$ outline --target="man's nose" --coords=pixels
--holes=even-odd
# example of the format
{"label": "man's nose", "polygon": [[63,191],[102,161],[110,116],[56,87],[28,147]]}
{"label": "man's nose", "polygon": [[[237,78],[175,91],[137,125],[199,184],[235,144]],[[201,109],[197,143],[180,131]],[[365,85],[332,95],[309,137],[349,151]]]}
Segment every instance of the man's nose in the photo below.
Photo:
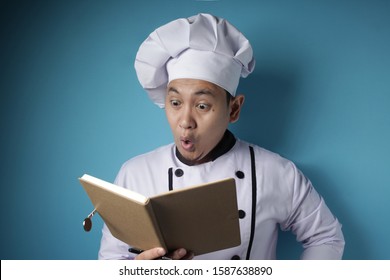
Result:
{"label": "man's nose", "polygon": [[180,122],[179,126],[184,129],[191,129],[195,128],[196,125],[194,120],[193,115],[191,108],[183,108]]}

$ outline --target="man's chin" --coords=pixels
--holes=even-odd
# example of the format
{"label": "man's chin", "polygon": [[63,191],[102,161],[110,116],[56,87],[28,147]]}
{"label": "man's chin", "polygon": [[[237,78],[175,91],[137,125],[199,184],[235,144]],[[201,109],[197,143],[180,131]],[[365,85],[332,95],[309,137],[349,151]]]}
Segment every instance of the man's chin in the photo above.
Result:
{"label": "man's chin", "polygon": [[194,165],[199,164],[204,162],[204,156],[205,155],[201,154],[200,155],[193,152],[185,151],[187,150],[178,149],[179,153],[180,153],[179,158],[185,163],[189,165]]}

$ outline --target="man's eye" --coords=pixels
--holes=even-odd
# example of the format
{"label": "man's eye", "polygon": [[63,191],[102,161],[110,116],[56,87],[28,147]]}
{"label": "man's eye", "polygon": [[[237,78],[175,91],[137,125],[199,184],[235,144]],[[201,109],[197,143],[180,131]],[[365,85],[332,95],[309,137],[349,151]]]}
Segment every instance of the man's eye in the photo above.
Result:
{"label": "man's eye", "polygon": [[171,100],[170,102],[173,107],[175,107],[180,106],[181,102],[177,100]]}
{"label": "man's eye", "polygon": [[209,105],[204,103],[201,103],[196,106],[201,110],[205,110],[209,109],[210,106]]}

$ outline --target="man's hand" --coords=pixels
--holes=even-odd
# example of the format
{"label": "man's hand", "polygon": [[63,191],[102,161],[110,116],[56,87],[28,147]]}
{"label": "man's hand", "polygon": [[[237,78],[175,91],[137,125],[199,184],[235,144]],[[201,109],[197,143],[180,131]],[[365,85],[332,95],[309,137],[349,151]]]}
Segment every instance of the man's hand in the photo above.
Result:
{"label": "man's hand", "polygon": [[135,260],[151,260],[158,259],[164,256],[174,260],[186,259],[186,260],[194,258],[193,253],[189,252],[188,253],[186,249],[181,248],[174,251],[166,255],[166,251],[162,248],[157,247],[149,250],[147,250],[141,253],[135,257]]}

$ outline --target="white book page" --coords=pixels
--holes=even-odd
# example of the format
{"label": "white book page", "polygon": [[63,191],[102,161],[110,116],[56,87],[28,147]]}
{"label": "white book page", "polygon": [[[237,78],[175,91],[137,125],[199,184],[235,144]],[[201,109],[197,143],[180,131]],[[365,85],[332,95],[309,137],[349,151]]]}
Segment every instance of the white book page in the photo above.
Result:
{"label": "white book page", "polygon": [[126,197],[131,198],[131,199],[144,204],[148,201],[148,198],[138,193],[122,187],[116,185],[111,183],[92,176],[87,174],[84,174],[80,179],[90,183],[101,187],[107,190],[122,196]]}

